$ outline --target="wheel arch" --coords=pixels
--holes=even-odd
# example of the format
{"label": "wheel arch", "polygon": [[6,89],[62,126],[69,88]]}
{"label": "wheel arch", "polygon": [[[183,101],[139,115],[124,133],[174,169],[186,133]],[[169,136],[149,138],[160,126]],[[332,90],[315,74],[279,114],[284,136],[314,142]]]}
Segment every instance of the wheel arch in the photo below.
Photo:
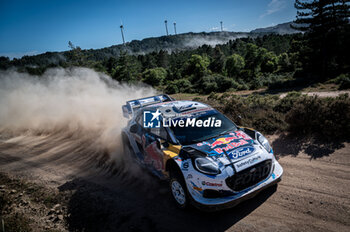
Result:
{"label": "wheel arch", "polygon": [[177,174],[182,176],[183,178],[183,175],[179,166],[174,159],[170,158],[172,159],[167,160],[165,168],[165,172],[166,171],[169,173],[169,177],[171,177],[171,174]]}

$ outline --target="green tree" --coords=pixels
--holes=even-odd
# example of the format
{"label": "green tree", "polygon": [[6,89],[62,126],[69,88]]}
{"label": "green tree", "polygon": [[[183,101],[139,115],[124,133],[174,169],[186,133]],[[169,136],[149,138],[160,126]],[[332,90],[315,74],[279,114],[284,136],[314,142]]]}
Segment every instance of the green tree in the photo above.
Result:
{"label": "green tree", "polygon": [[112,75],[114,74],[114,69],[117,64],[117,59],[113,57],[110,57],[104,65],[106,66],[106,69],[109,74]]}
{"label": "green tree", "polygon": [[143,71],[142,77],[143,75],[143,81],[148,84],[153,86],[157,86],[162,85],[167,75],[167,71],[163,68],[159,67],[157,68],[149,69],[144,72]]}
{"label": "green tree", "polygon": [[167,68],[169,63],[168,59],[169,55],[167,51],[162,50],[161,49],[157,55],[157,66],[165,68]]}
{"label": "green tree", "polygon": [[139,80],[138,75],[140,71],[140,67],[135,58],[129,55],[125,52],[121,52],[120,56],[117,61],[117,65],[115,69],[114,73],[112,77],[118,81],[123,82],[134,82]]}
{"label": "green tree", "polygon": [[71,41],[68,42],[68,46],[71,50],[67,53],[68,60],[69,59],[73,66],[74,65],[79,66],[83,66],[86,61],[86,57],[83,52],[81,48],[79,46],[75,46]]}
{"label": "green tree", "polygon": [[222,73],[224,68],[225,60],[225,56],[221,50],[219,46],[216,46],[213,53],[211,62],[210,63],[209,67],[211,71],[218,73]]}
{"label": "green tree", "polygon": [[349,22],[350,13],[349,12],[349,0],[315,0],[311,1],[303,0],[295,0],[295,7],[297,10],[297,19],[294,21],[295,25],[293,27],[306,33],[306,42],[308,46],[308,49],[304,50],[302,55],[309,57],[303,64],[305,69],[310,71],[324,78],[335,75],[340,72],[349,71],[348,61],[350,60],[349,51],[350,46],[348,41],[350,33]]}
{"label": "green tree", "polygon": [[278,65],[279,71],[283,72],[287,72],[292,71],[292,66],[290,56],[289,57],[288,53],[283,53],[278,56]]}
{"label": "green tree", "polygon": [[10,67],[10,61],[9,57],[0,56],[0,69],[4,69],[5,70]]}
{"label": "green tree", "polygon": [[187,79],[183,78],[184,79],[180,79],[169,82],[168,86],[167,84],[166,92],[170,94],[172,94],[180,92],[191,92],[192,88],[192,86],[191,82]]}
{"label": "green tree", "polygon": [[209,59],[205,56],[203,57],[199,55],[195,54],[196,55],[192,55],[188,61],[187,66],[185,70],[185,74],[191,76],[192,76],[192,83],[194,83],[198,81],[201,77],[205,75],[208,71],[207,69],[209,64]]}
{"label": "green tree", "polygon": [[269,52],[264,48],[262,48],[261,51],[262,61],[260,66],[261,68],[261,72],[267,72],[271,73],[277,70],[278,64],[278,59],[274,53],[270,52]]}
{"label": "green tree", "polygon": [[245,69],[248,69],[254,72],[259,66],[261,61],[260,58],[261,58],[259,55],[259,48],[257,45],[250,43],[248,43],[246,47],[245,64]]}
{"label": "green tree", "polygon": [[238,75],[244,67],[245,66],[245,62],[243,57],[237,54],[233,54],[232,56],[228,57],[226,62],[225,65],[225,69],[228,75],[228,76],[233,77],[237,77]]}

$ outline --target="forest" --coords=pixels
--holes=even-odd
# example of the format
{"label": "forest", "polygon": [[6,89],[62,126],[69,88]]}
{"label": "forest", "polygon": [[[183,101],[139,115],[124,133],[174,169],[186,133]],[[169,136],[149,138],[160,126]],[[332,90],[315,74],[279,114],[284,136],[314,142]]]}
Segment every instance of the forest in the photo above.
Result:
{"label": "forest", "polygon": [[[20,71],[40,76],[47,68],[58,67],[66,68],[75,66],[88,67],[107,74],[117,81],[130,83],[143,82],[169,94],[180,93],[193,93],[208,94],[214,92],[220,92],[240,90],[251,90],[266,87],[270,89],[287,89],[300,87],[328,81],[338,84],[340,89],[346,89],[350,87],[349,64],[350,57],[349,40],[349,1],[340,0],[324,1],[303,1],[295,0],[295,6],[298,11],[296,19],[290,26],[300,33],[282,35],[271,33],[238,33],[230,32],[198,33],[204,38],[234,38],[225,43],[212,46],[205,44],[195,48],[190,48],[183,45],[185,40],[189,38],[196,40],[199,36],[192,33],[181,35],[165,36],[137,41],[133,41],[124,45],[113,46],[108,49],[84,50],[69,41],[70,50],[62,53],[49,53],[33,56],[25,56],[20,59],[11,60],[7,57],[0,57],[0,69],[16,68]],[[154,47],[152,52],[145,52]]]}

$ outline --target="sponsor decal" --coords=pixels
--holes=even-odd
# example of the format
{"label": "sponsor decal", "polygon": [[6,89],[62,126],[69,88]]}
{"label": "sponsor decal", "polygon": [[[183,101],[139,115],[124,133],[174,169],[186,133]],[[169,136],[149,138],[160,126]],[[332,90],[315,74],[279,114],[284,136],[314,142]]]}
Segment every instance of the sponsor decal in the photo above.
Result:
{"label": "sponsor decal", "polygon": [[189,163],[187,162],[183,162],[182,167],[183,169],[187,170],[189,166]]}
{"label": "sponsor decal", "polygon": [[192,187],[193,189],[199,191],[201,193],[203,189],[197,186],[196,187],[196,183],[195,185],[191,180]]}
{"label": "sponsor decal", "polygon": [[229,155],[230,159],[237,159],[241,157],[243,157],[247,155],[252,154],[255,150],[255,148],[251,146],[247,147],[239,148],[235,150],[231,153]]}
{"label": "sponsor decal", "polygon": [[194,177],[190,174],[188,174],[186,178],[187,179],[192,179]]}
{"label": "sponsor decal", "polygon": [[271,175],[274,180],[276,177],[276,176],[273,172],[272,175]]}
{"label": "sponsor decal", "polygon": [[237,138],[233,137],[223,137],[225,138],[220,138],[216,140],[216,141],[211,144],[211,148],[215,148],[216,146],[226,144]]}
{"label": "sponsor decal", "polygon": [[205,141],[201,143],[197,143],[196,145],[200,147],[203,146],[207,146],[214,150],[217,154],[221,154],[224,152],[222,151],[227,151],[241,146],[249,144],[249,141],[251,141],[251,138],[246,134],[242,131],[238,131],[230,133],[229,132],[228,136],[219,138],[210,143],[210,142]]}
{"label": "sponsor decal", "polygon": [[197,146],[202,146],[207,145],[211,146],[209,145],[211,144],[205,141],[204,142],[198,143]]}
{"label": "sponsor decal", "polygon": [[241,140],[238,141],[240,142],[232,142],[228,144],[224,147],[217,148],[213,149],[219,154],[222,154],[224,150],[227,151],[232,149],[235,148],[245,145],[250,144],[245,140],[241,139]]}
{"label": "sponsor decal", "polygon": [[247,135],[247,134],[242,131],[237,131],[234,133],[230,133],[231,135],[235,135],[239,138],[242,138],[246,140],[251,140],[251,137]]}
{"label": "sponsor decal", "polygon": [[237,172],[238,172],[251,166],[252,166],[257,163],[263,160],[263,158],[259,155],[255,155],[253,156],[238,162],[234,164],[234,166]]}
{"label": "sponsor decal", "polygon": [[153,166],[156,170],[161,171],[163,168],[163,153],[158,148],[156,142],[151,143],[153,144],[148,145],[145,149],[147,155],[146,155],[144,159],[144,163]]}
{"label": "sponsor decal", "polygon": [[193,189],[198,191],[202,191],[202,188],[196,187],[198,186],[193,186]]}
{"label": "sponsor decal", "polygon": [[192,108],[193,104],[188,104],[190,105],[183,105],[178,108],[180,112],[181,111],[185,111],[184,110]]}
{"label": "sponsor decal", "polygon": [[222,183],[215,183],[204,181],[202,181],[202,185],[214,187],[222,187]]}

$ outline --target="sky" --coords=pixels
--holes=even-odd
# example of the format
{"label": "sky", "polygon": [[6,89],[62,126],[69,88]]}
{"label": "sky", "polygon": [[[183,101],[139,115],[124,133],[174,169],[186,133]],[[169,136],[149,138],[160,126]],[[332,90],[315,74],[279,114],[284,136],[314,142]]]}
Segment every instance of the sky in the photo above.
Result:
{"label": "sky", "polygon": [[220,29],[220,21],[223,21],[224,30],[231,31],[249,31],[257,28],[270,26],[294,20],[296,13],[293,0],[194,0],[158,1],[148,0],[147,1],[135,0],[124,1],[118,0],[0,0],[0,56],[18,57],[43,53],[49,51],[61,51],[68,50],[68,40],[83,49],[102,48],[122,43],[120,28],[120,23],[124,25],[125,41],[139,40],[149,37],[156,37],[165,35],[164,19],[168,21],[168,29],[170,34],[174,34],[173,23],[176,21],[177,33],[196,32],[204,32],[216,31]]}

